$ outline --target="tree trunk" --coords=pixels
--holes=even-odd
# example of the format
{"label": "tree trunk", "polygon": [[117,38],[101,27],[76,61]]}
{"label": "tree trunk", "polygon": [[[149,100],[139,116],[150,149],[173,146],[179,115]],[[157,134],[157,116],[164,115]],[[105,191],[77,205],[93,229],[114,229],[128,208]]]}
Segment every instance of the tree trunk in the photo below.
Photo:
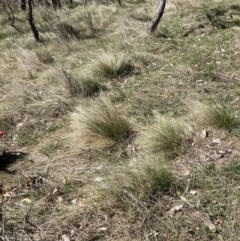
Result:
{"label": "tree trunk", "polygon": [[33,14],[32,3],[33,0],[28,0],[28,21],[32,31],[35,39],[37,40],[35,41],[40,41],[39,34],[34,22]]}
{"label": "tree trunk", "polygon": [[57,10],[57,8],[61,8],[62,4],[61,6],[61,1],[59,0],[52,0],[52,3],[54,10]]}
{"label": "tree trunk", "polygon": [[37,1],[40,6],[43,6],[50,7],[51,5],[48,0],[39,0]]}
{"label": "tree trunk", "polygon": [[24,11],[26,10],[26,0],[19,0],[19,8]]}
{"label": "tree trunk", "polygon": [[118,0],[119,5],[122,7],[123,7],[121,0]]}
{"label": "tree trunk", "polygon": [[159,0],[159,3],[158,8],[155,15],[152,20],[148,28],[148,32],[151,33],[153,33],[156,29],[163,15],[166,3],[166,0]]}
{"label": "tree trunk", "polygon": [[46,1],[43,0],[38,0],[38,4],[41,6],[44,6],[44,2]]}

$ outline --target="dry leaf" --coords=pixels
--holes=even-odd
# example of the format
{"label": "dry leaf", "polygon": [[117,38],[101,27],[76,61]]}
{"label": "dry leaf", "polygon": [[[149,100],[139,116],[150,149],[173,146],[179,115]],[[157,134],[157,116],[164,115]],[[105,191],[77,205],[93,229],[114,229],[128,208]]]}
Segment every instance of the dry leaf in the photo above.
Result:
{"label": "dry leaf", "polygon": [[186,167],[187,166],[181,165],[183,170],[183,174],[184,176],[188,176],[190,174],[190,170]]}
{"label": "dry leaf", "polygon": [[62,241],[70,241],[70,240],[67,235],[62,235]]}
{"label": "dry leaf", "polygon": [[32,203],[32,200],[28,198],[23,198],[25,199],[21,200],[21,204],[23,202]]}
{"label": "dry leaf", "polygon": [[65,184],[67,183],[67,180],[64,176],[62,179],[62,183]]}
{"label": "dry leaf", "polygon": [[196,84],[202,84],[204,81],[201,79],[197,80],[196,79]]}
{"label": "dry leaf", "polygon": [[220,144],[221,142],[222,141],[218,138],[214,138],[212,141],[213,144]]}
{"label": "dry leaf", "polygon": [[77,199],[73,199],[71,202],[72,204],[76,204],[77,203]]}
{"label": "dry leaf", "polygon": [[3,201],[5,201],[9,199],[12,195],[12,194],[11,190],[10,192],[5,192],[3,195]]}
{"label": "dry leaf", "polygon": [[98,182],[102,182],[103,180],[103,178],[99,177],[95,178],[95,181]]}
{"label": "dry leaf", "polygon": [[190,206],[193,207],[192,203],[191,205],[190,202],[183,196],[182,196],[180,192],[177,192],[178,195],[181,200],[185,202]]}
{"label": "dry leaf", "polygon": [[74,236],[75,232],[75,230],[73,228],[71,231],[71,235],[69,236]]}
{"label": "dry leaf", "polygon": [[107,229],[107,227],[102,227],[98,230],[102,231],[106,231]]}
{"label": "dry leaf", "polygon": [[193,190],[192,191],[191,189],[190,194],[195,195],[196,195],[197,191]]}
{"label": "dry leaf", "polygon": [[215,233],[216,232],[216,228],[214,224],[210,221],[205,222],[204,224],[210,231]]}
{"label": "dry leaf", "polygon": [[83,199],[82,198],[78,198],[78,205],[80,206],[84,206],[83,201]]}
{"label": "dry leaf", "polygon": [[182,203],[181,205],[177,205],[170,209],[169,213],[172,214],[173,214],[179,211],[183,208],[183,207]]}
{"label": "dry leaf", "polygon": [[2,184],[0,187],[0,193],[2,193],[3,197],[3,201],[5,201],[12,197],[15,193],[15,192],[17,189],[17,187],[15,186],[8,190],[4,190]]}
{"label": "dry leaf", "polygon": [[224,241],[223,237],[221,235],[217,235],[217,236],[220,241]]}
{"label": "dry leaf", "polygon": [[208,137],[208,133],[207,130],[203,130],[201,134],[201,135],[203,138],[207,138]]}
{"label": "dry leaf", "polygon": [[2,131],[0,131],[0,137],[4,136],[5,134],[6,136],[6,132]]}
{"label": "dry leaf", "polygon": [[58,190],[56,187],[53,191],[53,194],[55,194],[59,191]]}

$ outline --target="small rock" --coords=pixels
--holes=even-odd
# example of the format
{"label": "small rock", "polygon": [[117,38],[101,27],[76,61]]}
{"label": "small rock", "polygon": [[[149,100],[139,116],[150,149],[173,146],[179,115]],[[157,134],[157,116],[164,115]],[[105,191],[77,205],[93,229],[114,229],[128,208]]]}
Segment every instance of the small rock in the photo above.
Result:
{"label": "small rock", "polygon": [[214,138],[212,141],[213,144],[220,144],[221,142],[222,141],[218,138]]}
{"label": "small rock", "polygon": [[196,80],[196,84],[202,84],[204,81],[200,79],[201,80]]}
{"label": "small rock", "polygon": [[195,195],[196,195],[197,191],[193,190],[192,191],[191,189],[190,194]]}
{"label": "small rock", "polygon": [[207,138],[208,136],[208,131],[207,130],[203,130],[201,134],[201,135],[203,138]]}
{"label": "small rock", "polygon": [[103,180],[103,178],[99,177],[95,178],[95,181],[98,182],[102,182]]}

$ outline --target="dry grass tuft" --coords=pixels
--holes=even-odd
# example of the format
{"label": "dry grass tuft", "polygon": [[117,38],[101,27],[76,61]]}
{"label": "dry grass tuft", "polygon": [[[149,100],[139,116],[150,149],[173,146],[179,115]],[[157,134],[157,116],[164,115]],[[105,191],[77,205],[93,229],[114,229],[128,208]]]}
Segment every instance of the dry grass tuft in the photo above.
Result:
{"label": "dry grass tuft", "polygon": [[85,97],[93,96],[97,94],[102,90],[106,90],[106,87],[101,84],[96,78],[94,78],[88,74],[84,73],[80,73],[76,76],[60,68],[57,69],[57,74],[61,79],[63,82],[63,84],[72,96],[75,97],[81,95]]}
{"label": "dry grass tuft", "polygon": [[238,125],[239,125],[239,119],[237,115],[235,114],[237,114],[232,108],[225,104],[216,104],[218,103],[203,104],[198,102],[192,105],[193,113],[193,115],[198,118],[197,119],[196,121],[200,124],[206,126],[211,126],[217,129],[231,130]]}
{"label": "dry grass tuft", "polygon": [[133,128],[129,121],[122,117],[116,109],[105,99],[90,101],[88,101],[87,105],[82,105],[77,108],[75,113],[72,116],[72,127],[74,131],[74,137],[75,141],[81,145],[94,148],[111,146],[115,144],[124,142],[130,138],[133,132]]}
{"label": "dry grass tuft", "polygon": [[93,78],[89,76],[88,77],[86,76],[82,76],[81,79],[83,86],[83,96],[87,97],[96,95],[98,93],[103,90],[107,90],[107,88],[98,82],[98,81]]}
{"label": "dry grass tuft", "polygon": [[113,54],[114,53],[108,53],[104,52],[106,53],[101,53],[101,55],[97,57],[94,61],[92,65],[92,70],[94,75],[100,77],[105,77],[103,78],[122,76],[128,74],[132,68],[130,61],[128,57],[125,53],[122,52]]}
{"label": "dry grass tuft", "polygon": [[44,49],[40,49],[42,50],[37,50],[36,53],[36,55],[39,61],[44,64],[50,64],[54,63],[54,59],[49,51],[48,51]]}
{"label": "dry grass tuft", "polygon": [[57,74],[65,87],[69,92],[71,96],[75,97],[81,94],[84,90],[82,82],[70,73],[64,70],[60,67],[58,67],[57,70]]}
{"label": "dry grass tuft", "polygon": [[[170,169],[166,166],[162,160],[157,160],[150,158],[146,160],[140,160],[136,161],[133,165],[129,166],[125,166],[124,168],[120,168],[120,171],[112,178],[107,186],[105,191],[103,192],[103,196],[105,195],[113,202],[118,202],[120,198],[122,201],[126,198],[133,197],[137,200],[146,200],[149,198],[155,198],[163,194],[170,193],[175,185],[175,178],[172,173]],[[123,206],[123,203],[119,204]]]}
{"label": "dry grass tuft", "polygon": [[173,77],[175,77],[179,79],[185,83],[189,84],[193,84],[194,83],[195,85],[195,81],[197,77],[196,75],[196,71],[192,68],[186,65],[181,64],[181,65],[176,66],[175,70],[174,71]]}
{"label": "dry grass tuft", "polygon": [[8,114],[10,115],[4,114],[6,115],[0,115],[0,130],[4,130],[6,131],[14,127],[15,125],[16,120],[15,119],[12,115]]}
{"label": "dry grass tuft", "polygon": [[78,39],[79,37],[79,35],[80,31],[74,27],[73,28],[72,24],[67,21],[63,21],[59,23],[56,26],[56,33],[59,37],[60,38],[64,40]]}
{"label": "dry grass tuft", "polygon": [[34,70],[35,71],[43,71],[48,69],[48,66],[44,63],[43,62],[41,58],[39,58],[39,56],[32,51],[30,50],[24,49],[19,47],[16,51],[16,56],[18,64],[19,63],[23,70],[25,70],[28,75],[32,76]]}
{"label": "dry grass tuft", "polygon": [[186,150],[187,146],[191,140],[191,136],[188,132],[187,128],[180,120],[176,120],[165,116],[156,115],[155,118],[156,118],[155,123],[142,133],[140,144],[144,149],[146,149],[148,154],[162,154],[168,158],[172,158],[182,153]]}

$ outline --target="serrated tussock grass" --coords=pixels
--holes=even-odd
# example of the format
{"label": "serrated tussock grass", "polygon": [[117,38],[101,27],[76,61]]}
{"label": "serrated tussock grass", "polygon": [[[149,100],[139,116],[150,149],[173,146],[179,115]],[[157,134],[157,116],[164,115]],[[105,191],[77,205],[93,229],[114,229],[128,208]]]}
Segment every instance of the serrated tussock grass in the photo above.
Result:
{"label": "serrated tussock grass", "polygon": [[206,108],[206,118],[205,120],[211,125],[220,129],[222,128],[225,129],[230,130],[238,124],[239,124],[239,119],[238,121],[234,111],[229,107],[226,105],[213,104],[213,105]]}
{"label": "serrated tussock grass", "polygon": [[[116,174],[111,177],[108,183],[104,188],[102,195],[103,200],[107,198],[110,204],[124,205],[124,206],[126,209],[128,204],[130,209],[132,204],[127,202],[135,202],[137,200],[142,201],[146,200],[150,198],[156,198],[160,196],[171,192],[175,190],[174,188],[176,185],[176,179],[168,166],[165,165],[163,161],[150,158],[143,160],[137,160],[134,164],[130,166],[128,165],[121,168],[119,170]],[[124,199],[127,203],[124,204]]]}
{"label": "serrated tussock grass", "polygon": [[58,67],[56,71],[58,76],[62,82],[62,83],[64,86],[69,92],[71,96],[75,97],[81,94],[84,90],[82,82],[72,74],[64,70],[60,67]]}
{"label": "serrated tussock grass", "polygon": [[117,53],[110,53],[104,52],[97,56],[96,59],[93,61],[92,66],[92,71],[94,76],[96,76],[106,78],[116,77],[125,75],[129,73],[132,67],[130,63],[129,57],[125,53],[121,52]]}
{"label": "serrated tussock grass", "polygon": [[82,146],[97,147],[104,147],[111,146],[118,143],[123,143],[132,136],[133,130],[131,123],[127,119],[123,118],[120,114],[111,104],[108,100],[102,98],[90,101],[89,100],[87,104],[78,106],[75,113],[72,114],[72,129],[73,127],[75,137],[79,143],[84,145]]}
{"label": "serrated tussock grass", "polygon": [[94,96],[102,90],[106,90],[107,88],[100,83],[100,81],[88,74],[84,73],[79,73],[78,75],[74,75],[71,73],[66,71],[61,68],[58,67],[57,72],[58,75],[61,79],[65,87],[69,92],[71,96],[76,97],[80,95],[84,97]]}
{"label": "serrated tussock grass", "polygon": [[61,22],[56,25],[56,29],[55,31],[57,35],[58,35],[60,39],[67,40],[75,39],[79,38],[79,33],[80,31],[74,27],[73,28],[72,24],[67,21],[63,21]]}
{"label": "serrated tussock grass", "polygon": [[191,141],[192,138],[190,134],[186,125],[185,125],[179,120],[174,119],[169,117],[156,114],[155,117],[155,122],[144,131],[143,131],[139,140],[140,146],[149,154],[153,154],[162,155],[167,158],[172,158],[181,154],[186,150],[188,145]]}
{"label": "serrated tussock grass", "polygon": [[42,49],[36,51],[36,55],[39,61],[44,64],[52,64],[54,62],[54,58],[53,58],[51,53],[49,51]]}
{"label": "serrated tussock grass", "polygon": [[97,80],[92,77],[82,76],[80,78],[82,82],[83,88],[83,95],[86,97],[93,96],[100,92],[100,91],[104,91],[108,89]]}
{"label": "serrated tussock grass", "polygon": [[34,53],[34,51],[33,51],[19,47],[16,51],[16,57],[17,61],[22,68],[24,70],[28,73],[29,73],[35,70],[36,71],[43,71],[47,69],[48,69],[48,67],[40,57],[39,54]]}
{"label": "serrated tussock grass", "polygon": [[83,96],[86,97],[94,96],[100,92],[103,91],[107,91],[107,87],[103,84],[101,82],[98,78],[94,77],[91,74],[83,72],[82,73],[78,73],[77,77],[82,84],[83,92]]}
{"label": "serrated tussock grass", "polygon": [[147,160],[138,162],[136,166],[133,166],[131,172],[126,173],[129,177],[132,185],[132,192],[137,194],[140,198],[143,197],[148,197],[170,192],[171,188],[173,187],[175,182],[175,178],[169,167],[166,166],[163,162],[163,161],[153,159],[149,159]]}
{"label": "serrated tussock grass", "polygon": [[197,102],[192,106],[194,115],[198,118],[197,121],[200,124],[206,126],[211,126],[217,129],[222,129],[230,131],[234,128],[240,124],[236,111],[227,105],[223,103],[224,104],[219,104],[214,102],[205,104]]}
{"label": "serrated tussock grass", "polygon": [[238,178],[235,178],[238,180],[240,176],[240,163],[239,161],[234,159],[235,160],[231,160],[228,164],[223,167],[223,170],[224,174],[230,177],[234,178],[234,176]]}

